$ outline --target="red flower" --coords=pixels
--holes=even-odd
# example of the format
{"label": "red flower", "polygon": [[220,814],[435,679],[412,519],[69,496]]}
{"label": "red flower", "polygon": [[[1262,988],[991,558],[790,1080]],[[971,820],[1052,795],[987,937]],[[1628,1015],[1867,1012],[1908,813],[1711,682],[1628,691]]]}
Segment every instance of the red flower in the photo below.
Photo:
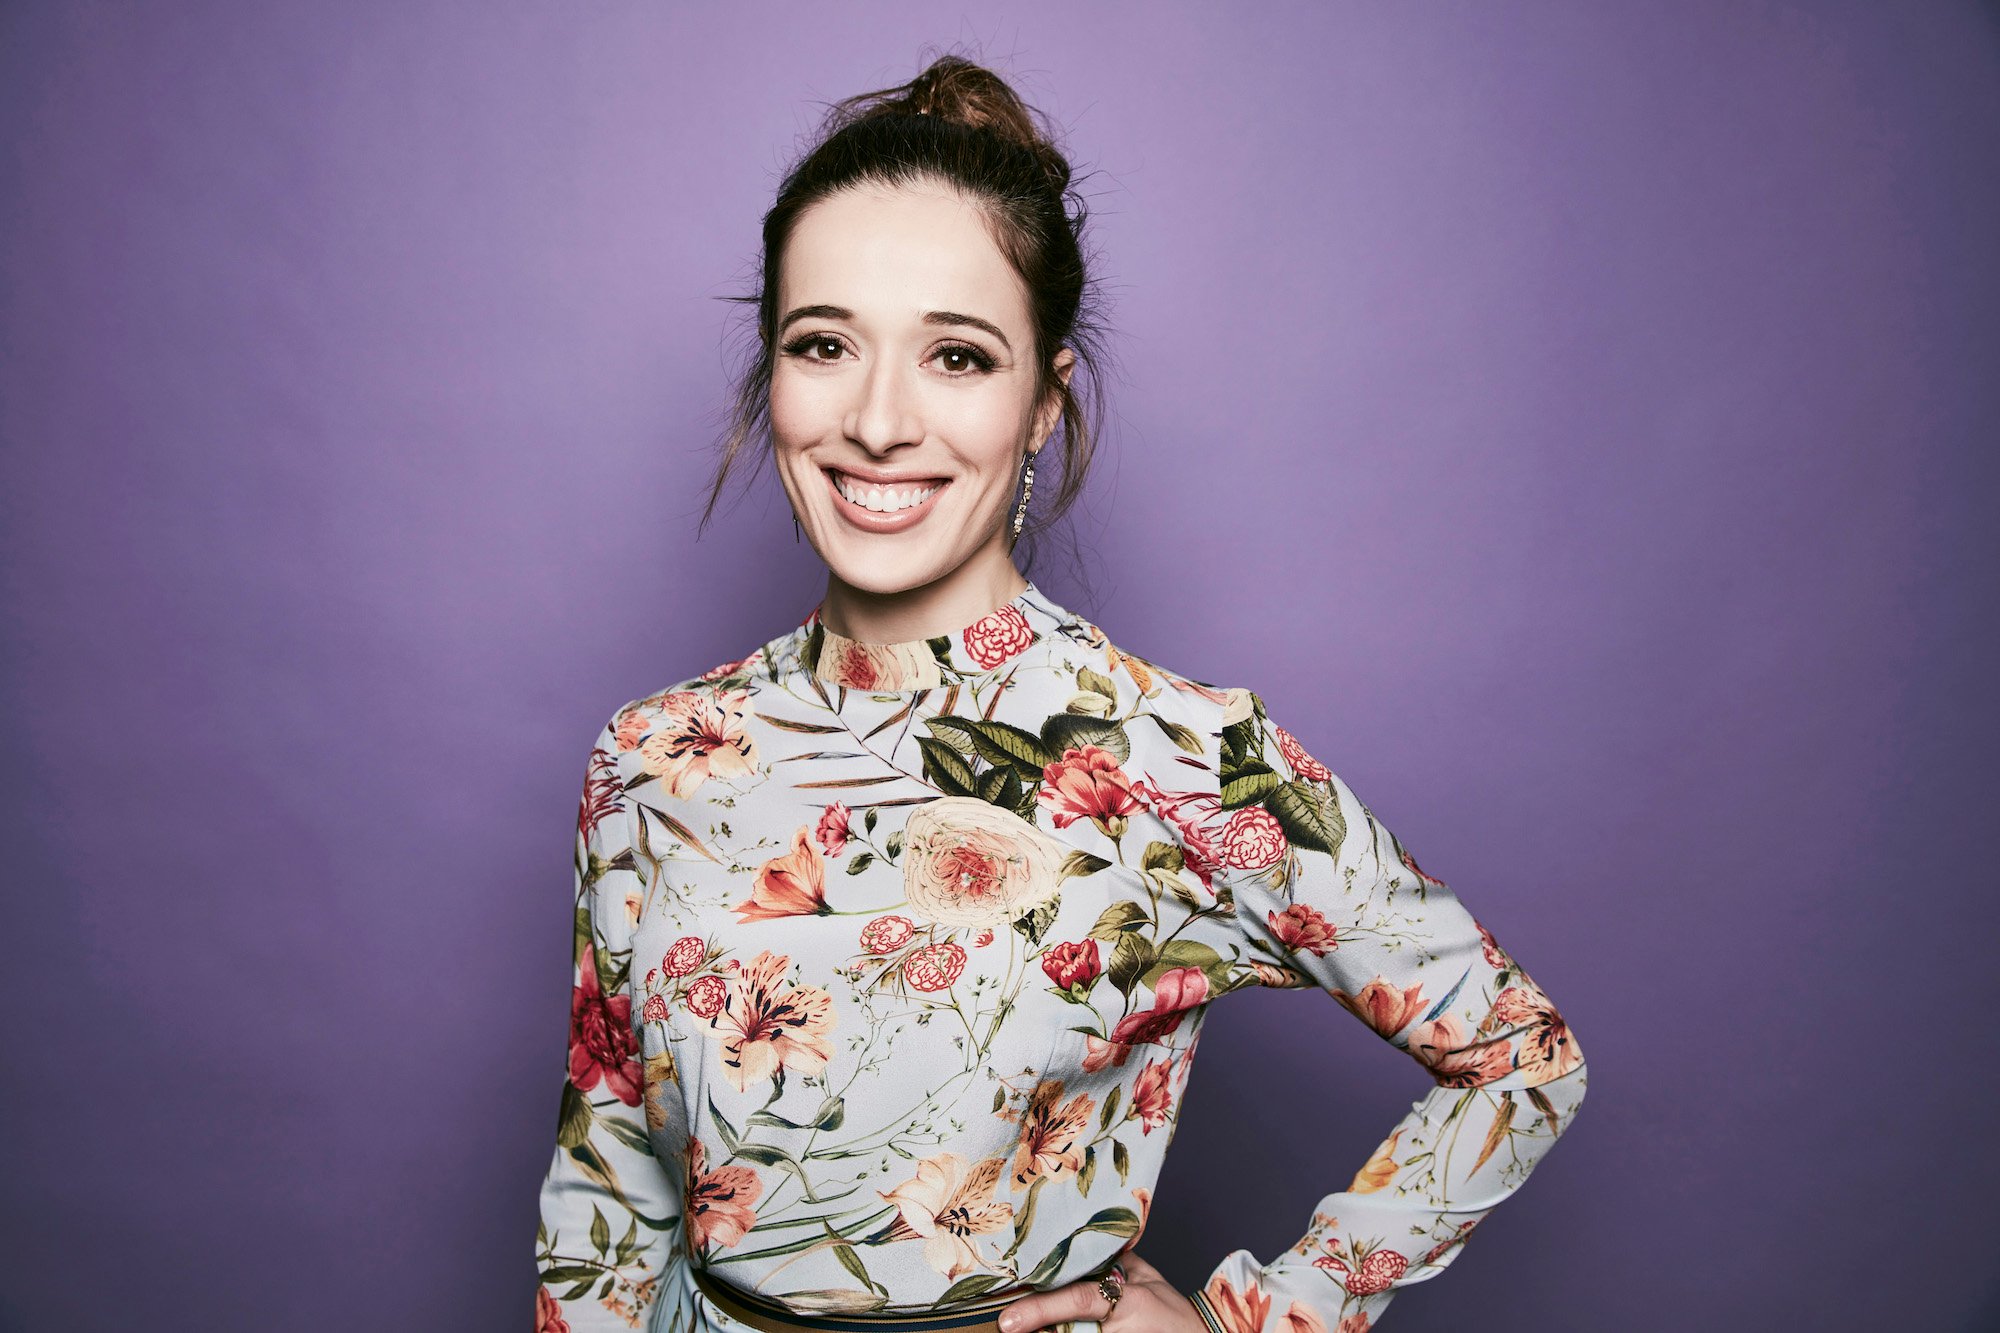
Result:
{"label": "red flower", "polygon": [[642,1010],[642,1018],[647,1021],[665,1021],[668,1017],[668,1009],[666,999],[663,995],[657,994],[648,995]]}
{"label": "red flower", "polygon": [[1057,828],[1065,828],[1081,817],[1099,821],[1122,820],[1141,807],[1115,755],[1099,746],[1090,745],[1065,749],[1061,757],[1046,766],[1037,799],[1050,809]]}
{"label": "red flower", "polygon": [[1475,925],[1482,940],[1482,954],[1488,965],[1497,969],[1508,967],[1511,961],[1494,936],[1486,927],[1475,920]]}
{"label": "red flower", "polygon": [[1316,908],[1306,904],[1293,903],[1283,913],[1267,912],[1267,921],[1274,936],[1286,949],[1295,953],[1302,949],[1318,957],[1338,946],[1334,928]]}
{"label": "red flower", "polygon": [[1291,733],[1274,723],[1273,729],[1278,741],[1280,751],[1298,779],[1310,782],[1327,780],[1330,776],[1330,771],[1306,751]]}
{"label": "red flower", "polygon": [[860,931],[860,944],[870,953],[879,955],[891,953],[909,940],[913,934],[914,926],[911,920],[899,915],[889,915],[872,919]]}
{"label": "red flower", "polygon": [[571,1333],[571,1327],[564,1317],[557,1302],[545,1286],[537,1290],[535,1333]]}
{"label": "red flower", "polygon": [[966,957],[965,950],[955,943],[947,941],[929,945],[914,951],[903,964],[903,973],[909,984],[921,991],[932,992],[945,990],[955,983],[964,968]]}
{"label": "red flower", "polygon": [[713,1017],[721,1008],[727,993],[727,985],[720,976],[709,975],[697,979],[688,989],[684,1002],[689,1011],[704,1019]]}
{"label": "red flower", "polygon": [[991,669],[1027,648],[1034,641],[1034,634],[1022,612],[1010,603],[990,613],[962,631],[962,640],[970,658],[983,669]]}
{"label": "red flower", "polygon": [[1117,1024],[1111,1035],[1114,1043],[1156,1042],[1175,1031],[1188,1010],[1201,1004],[1208,998],[1209,986],[1207,977],[1198,967],[1182,967],[1166,970],[1154,988],[1155,1002],[1153,1009],[1127,1015]]}
{"label": "red flower", "polygon": [[1058,943],[1042,957],[1041,966],[1052,982],[1060,989],[1068,990],[1078,986],[1087,989],[1101,973],[1101,966],[1097,943],[1092,940]]}
{"label": "red flower", "polygon": [[1387,1249],[1376,1249],[1363,1258],[1358,1270],[1353,1270],[1337,1255],[1330,1253],[1314,1259],[1315,1266],[1345,1274],[1344,1288],[1349,1295],[1372,1295],[1388,1289],[1407,1270],[1408,1260],[1402,1253]]}
{"label": "red flower", "polygon": [[816,826],[815,834],[826,857],[839,856],[845,848],[848,839],[850,811],[844,804],[836,802],[826,807]]}
{"label": "red flower", "polygon": [[569,1061],[569,1079],[579,1091],[589,1091],[601,1082],[626,1105],[639,1105],[641,1079],[636,1040],[631,1025],[631,996],[624,994],[606,997],[599,986],[592,945],[582,947],[573,995]]}
{"label": "red flower", "polygon": [[706,944],[702,938],[690,935],[676,940],[663,957],[662,968],[668,975],[677,977],[687,975],[695,970],[706,957]]}
{"label": "red flower", "polygon": [[586,839],[602,821],[621,808],[621,787],[616,760],[606,751],[594,750],[587,765],[586,779],[578,814],[578,830]]}
{"label": "red flower", "polygon": [[1249,806],[1239,810],[1228,819],[1222,831],[1223,859],[1230,866],[1249,869],[1268,867],[1278,861],[1286,852],[1288,844],[1282,824],[1262,806]]}

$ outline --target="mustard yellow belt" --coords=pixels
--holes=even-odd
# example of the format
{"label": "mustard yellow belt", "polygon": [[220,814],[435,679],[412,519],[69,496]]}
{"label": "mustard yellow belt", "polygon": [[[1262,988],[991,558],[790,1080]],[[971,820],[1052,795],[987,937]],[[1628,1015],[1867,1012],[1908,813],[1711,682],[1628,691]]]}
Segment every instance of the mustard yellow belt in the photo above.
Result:
{"label": "mustard yellow belt", "polygon": [[696,1289],[728,1315],[764,1333],[922,1333],[999,1333],[998,1313],[1014,1300],[1030,1293],[1025,1289],[1016,1290],[1011,1297],[969,1311],[896,1314],[836,1315],[794,1311],[718,1281],[699,1268],[690,1269]]}

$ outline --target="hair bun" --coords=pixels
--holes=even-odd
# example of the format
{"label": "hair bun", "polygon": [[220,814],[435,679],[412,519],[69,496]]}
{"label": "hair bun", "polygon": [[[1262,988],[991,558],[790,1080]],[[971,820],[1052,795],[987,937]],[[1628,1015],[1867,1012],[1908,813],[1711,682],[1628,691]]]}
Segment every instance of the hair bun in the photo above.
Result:
{"label": "hair bun", "polygon": [[1035,114],[1001,75],[959,55],[940,55],[908,84],[844,99],[835,116],[841,121],[893,114],[928,116],[973,130],[990,133],[1031,153],[1057,193],[1067,188],[1071,175],[1070,165],[1037,121]]}

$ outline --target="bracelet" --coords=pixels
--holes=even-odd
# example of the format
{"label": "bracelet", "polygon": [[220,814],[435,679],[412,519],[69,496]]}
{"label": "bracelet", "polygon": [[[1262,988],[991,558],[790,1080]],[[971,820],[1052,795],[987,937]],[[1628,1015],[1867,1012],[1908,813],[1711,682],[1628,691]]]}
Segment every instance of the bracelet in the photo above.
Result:
{"label": "bracelet", "polygon": [[1200,1289],[1191,1294],[1190,1299],[1210,1333],[1225,1333],[1209,1305],[1204,1294]]}

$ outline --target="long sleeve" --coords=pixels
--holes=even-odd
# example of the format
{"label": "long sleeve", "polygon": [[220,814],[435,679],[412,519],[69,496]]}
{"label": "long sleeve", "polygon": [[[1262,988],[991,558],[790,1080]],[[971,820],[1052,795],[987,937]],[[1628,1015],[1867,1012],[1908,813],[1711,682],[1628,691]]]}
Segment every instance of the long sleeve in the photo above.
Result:
{"label": "long sleeve", "polygon": [[1232,895],[1245,975],[1253,984],[1320,987],[1383,1038],[1418,1061],[1434,1083],[1345,1187],[1321,1198],[1302,1237],[1291,1249],[1263,1263],[1241,1248],[1221,1260],[1196,1301],[1211,1324],[1226,1333],[1363,1333],[1401,1288],[1443,1272],[1477,1222],[1516,1191],[1574,1118],[1586,1087],[1581,1050],[1552,1002],[1442,882],[1427,874],[1346,785],[1269,718],[1259,697],[1244,690],[1224,718],[1221,777],[1227,889]]}
{"label": "long sleeve", "polygon": [[537,1332],[640,1327],[654,1301],[679,1219],[680,1184],[652,1150],[646,1119],[659,1108],[646,1094],[668,1072],[649,1065],[672,1060],[665,1052],[645,1062],[628,982],[633,926],[642,885],[629,839],[632,811],[619,776],[613,730],[609,724],[597,738],[588,766],[576,827],[570,1028],[554,1155],[539,1193]]}

